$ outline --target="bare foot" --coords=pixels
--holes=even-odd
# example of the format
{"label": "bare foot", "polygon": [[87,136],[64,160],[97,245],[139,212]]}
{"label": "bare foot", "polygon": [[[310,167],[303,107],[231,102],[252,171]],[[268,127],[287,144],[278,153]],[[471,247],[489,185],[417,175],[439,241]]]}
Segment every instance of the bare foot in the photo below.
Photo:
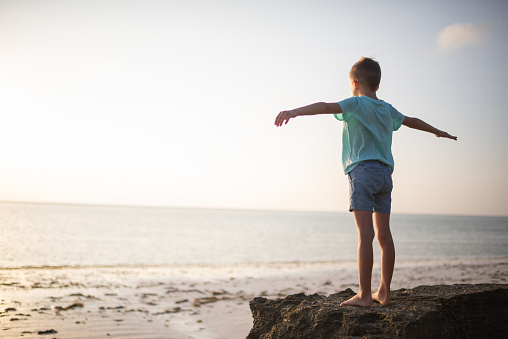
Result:
{"label": "bare foot", "polygon": [[372,299],[376,301],[377,301],[383,305],[390,305],[391,303],[391,299],[389,294],[387,295],[378,291],[377,293],[372,294]]}
{"label": "bare foot", "polygon": [[352,306],[371,307],[373,306],[373,303],[371,298],[370,297],[368,298],[362,299],[357,295],[355,295],[355,296],[348,300],[341,303],[340,306],[344,306],[348,305]]}

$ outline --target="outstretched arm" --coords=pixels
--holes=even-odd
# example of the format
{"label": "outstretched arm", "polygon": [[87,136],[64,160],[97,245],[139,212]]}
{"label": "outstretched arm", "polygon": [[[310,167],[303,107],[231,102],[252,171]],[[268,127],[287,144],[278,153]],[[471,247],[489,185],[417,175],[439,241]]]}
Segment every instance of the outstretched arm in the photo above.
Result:
{"label": "outstretched arm", "polygon": [[434,134],[438,137],[442,137],[457,140],[457,137],[451,135],[446,132],[440,130],[417,118],[409,117],[405,117],[405,120],[403,121],[403,125],[415,129],[427,132]]}
{"label": "outstretched arm", "polygon": [[329,103],[319,102],[291,110],[285,111],[281,111],[277,116],[275,122],[275,126],[280,126],[288,123],[289,119],[294,118],[298,116],[306,115],[329,114],[342,113],[342,109],[338,103]]}

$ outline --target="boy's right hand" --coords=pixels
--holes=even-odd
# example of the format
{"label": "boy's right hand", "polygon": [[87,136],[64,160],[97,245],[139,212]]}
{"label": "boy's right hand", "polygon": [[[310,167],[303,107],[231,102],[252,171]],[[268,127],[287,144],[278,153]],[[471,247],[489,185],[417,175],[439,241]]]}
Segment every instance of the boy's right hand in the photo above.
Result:
{"label": "boy's right hand", "polygon": [[298,115],[297,114],[295,111],[296,110],[290,110],[288,111],[281,111],[277,116],[275,120],[275,125],[278,127],[288,123],[289,119],[294,118]]}
{"label": "boy's right hand", "polygon": [[457,140],[457,137],[455,136],[453,136],[448,133],[444,131],[442,131],[440,130],[439,132],[435,134],[438,137],[450,138],[449,139]]}

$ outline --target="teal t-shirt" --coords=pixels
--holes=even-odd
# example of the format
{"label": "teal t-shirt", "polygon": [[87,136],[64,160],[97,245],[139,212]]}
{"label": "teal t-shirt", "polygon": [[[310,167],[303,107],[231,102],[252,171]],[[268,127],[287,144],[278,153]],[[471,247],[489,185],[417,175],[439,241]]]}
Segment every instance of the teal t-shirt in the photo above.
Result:
{"label": "teal t-shirt", "polygon": [[394,162],[391,150],[393,132],[399,129],[406,117],[399,112],[391,105],[381,100],[377,100],[366,96],[352,97],[338,102],[342,110],[342,114],[334,114],[338,120],[343,121],[342,150],[342,160],[345,174],[347,174],[357,166],[361,162],[367,160],[378,160],[388,165],[393,173],[394,167]]}

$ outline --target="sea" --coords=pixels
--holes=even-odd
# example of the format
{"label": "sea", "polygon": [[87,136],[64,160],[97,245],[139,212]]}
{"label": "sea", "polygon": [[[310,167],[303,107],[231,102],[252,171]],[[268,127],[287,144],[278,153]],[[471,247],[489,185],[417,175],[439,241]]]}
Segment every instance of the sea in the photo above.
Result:
{"label": "sea", "polygon": [[[0,202],[0,268],[81,266],[152,265],[216,265],[261,263],[336,262],[356,260],[356,230],[352,213],[237,210],[152,207],[74,205]],[[396,248],[397,260],[430,260],[508,258],[508,217],[425,215],[392,214],[391,227]],[[375,240],[375,258],[379,258],[379,249]]]}

